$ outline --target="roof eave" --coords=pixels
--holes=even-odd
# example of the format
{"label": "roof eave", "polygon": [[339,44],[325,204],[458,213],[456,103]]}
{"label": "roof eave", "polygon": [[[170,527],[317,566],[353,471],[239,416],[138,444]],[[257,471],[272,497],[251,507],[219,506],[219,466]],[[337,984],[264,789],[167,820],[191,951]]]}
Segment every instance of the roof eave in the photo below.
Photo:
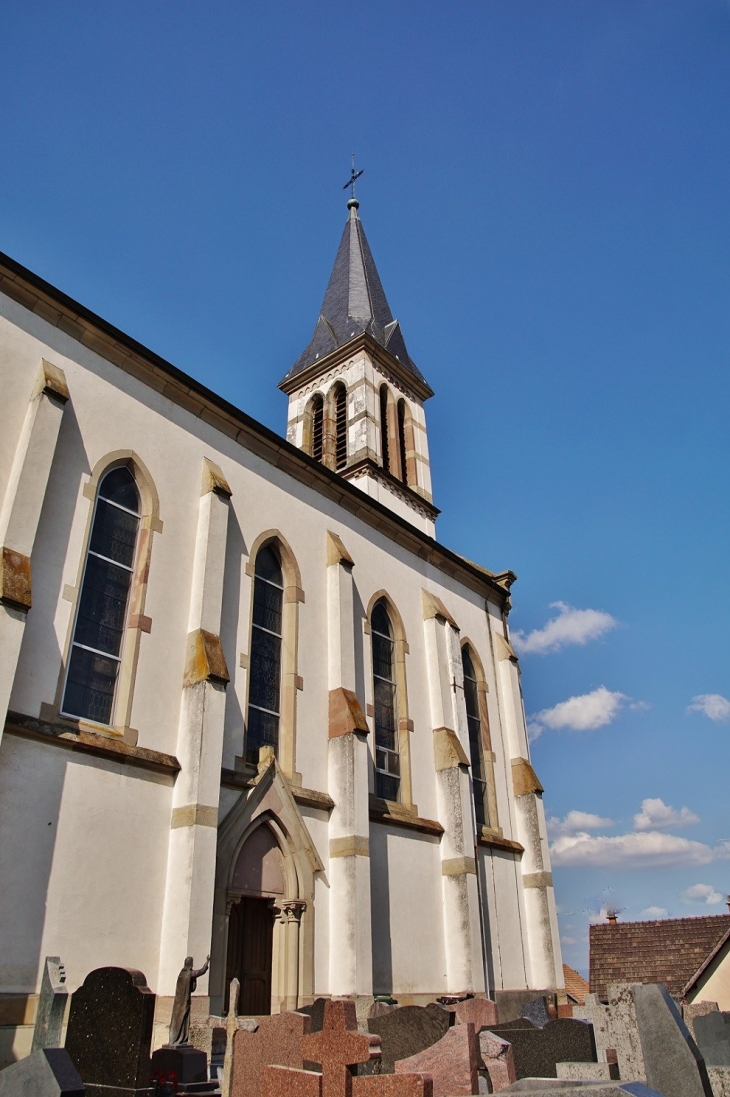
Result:
{"label": "roof eave", "polygon": [[410,370],[385,348],[368,332],[362,332],[323,357],[291,376],[286,375],[278,385],[280,390],[289,395],[360,350],[364,349],[380,364],[390,371],[420,399],[424,401],[433,396],[434,392],[428,383],[415,376]]}

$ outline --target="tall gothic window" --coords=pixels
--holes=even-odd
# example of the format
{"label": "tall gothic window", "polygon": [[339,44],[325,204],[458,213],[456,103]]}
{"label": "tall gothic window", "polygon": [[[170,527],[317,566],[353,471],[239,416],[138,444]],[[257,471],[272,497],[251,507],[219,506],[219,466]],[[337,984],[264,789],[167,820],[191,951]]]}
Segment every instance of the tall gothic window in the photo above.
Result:
{"label": "tall gothic window", "polygon": [[280,710],[283,591],[283,577],[278,547],[270,543],[259,550],[255,563],[252,630],[249,673],[249,696],[246,749],[246,760],[254,765],[258,763],[260,747],[266,745],[278,748]]}
{"label": "tall gothic window", "polygon": [[462,652],[464,679],[464,688],[468,725],[471,761],[471,772],[477,827],[489,826],[488,791],[486,777],[477,677],[468,647],[463,647]]}
{"label": "tall gothic window", "polygon": [[400,761],[398,743],[397,691],[395,664],[395,646],[392,624],[384,602],[380,600],[372,610],[371,620],[375,733],[375,758],[376,796],[392,801],[398,801],[400,786]]}
{"label": "tall gothic window", "polygon": [[381,435],[382,463],[383,467],[386,471],[390,471],[391,466],[390,459],[388,425],[388,389],[386,385],[382,385],[379,392],[380,402],[380,423]]}
{"label": "tall gothic window", "polygon": [[339,470],[347,465],[347,393],[344,385],[339,385],[336,390],[335,405],[335,419],[336,441],[335,451],[336,457],[336,469]]}
{"label": "tall gothic window", "polygon": [[398,436],[401,472],[401,478],[404,484],[408,485],[407,460],[406,433],[406,402],[402,399],[398,401],[397,409],[398,429]]}
{"label": "tall gothic window", "polygon": [[311,413],[312,414],[311,435],[312,455],[316,461],[322,461],[324,444],[324,403],[322,395],[318,393],[313,397]]}
{"label": "tall gothic window", "polygon": [[108,725],[112,722],[116,687],[121,657],[140,517],[140,498],[133,476],[127,467],[118,467],[106,474],[99,485],[73,636],[68,672],[61,709],[63,714]]}

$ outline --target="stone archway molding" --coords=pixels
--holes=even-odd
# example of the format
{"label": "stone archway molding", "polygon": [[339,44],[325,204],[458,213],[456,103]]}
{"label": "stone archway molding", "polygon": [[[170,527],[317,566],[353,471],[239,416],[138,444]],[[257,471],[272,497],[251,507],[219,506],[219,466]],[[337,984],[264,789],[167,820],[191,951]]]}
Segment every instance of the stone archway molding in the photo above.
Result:
{"label": "stone archway molding", "polygon": [[278,761],[272,756],[248,796],[242,795],[219,825],[211,951],[210,1002],[212,1013],[221,1013],[225,994],[226,953],[228,937],[229,896],[232,873],[242,846],[259,826],[265,826],[275,838],[281,854],[285,888],[285,896],[274,904],[275,917],[272,972],[272,1013],[296,1008],[313,1002],[314,986],[314,889],[316,873],[325,873],[323,864]]}

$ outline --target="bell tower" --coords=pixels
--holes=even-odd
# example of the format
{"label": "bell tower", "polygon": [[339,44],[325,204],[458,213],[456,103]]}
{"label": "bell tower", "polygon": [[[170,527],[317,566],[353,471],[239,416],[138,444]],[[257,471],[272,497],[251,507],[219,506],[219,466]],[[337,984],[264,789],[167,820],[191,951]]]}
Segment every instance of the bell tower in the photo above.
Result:
{"label": "bell tower", "polygon": [[358,213],[359,202],[353,195],[348,202],[348,219],[341,239],[314,333],[309,345],[278,385],[289,396],[288,440],[433,537],[438,510],[433,506],[424,403],[434,393],[409,355],[398,320],[392,316]]}

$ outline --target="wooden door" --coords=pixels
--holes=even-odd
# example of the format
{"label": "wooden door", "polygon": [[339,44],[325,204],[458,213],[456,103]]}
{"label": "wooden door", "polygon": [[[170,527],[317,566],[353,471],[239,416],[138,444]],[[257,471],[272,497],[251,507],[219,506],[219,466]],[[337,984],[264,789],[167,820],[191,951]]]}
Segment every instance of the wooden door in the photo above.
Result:
{"label": "wooden door", "polygon": [[237,977],[240,982],[239,1015],[268,1015],[271,1011],[271,984],[273,941],[273,913],[266,899],[244,897],[232,907],[229,919],[226,986],[226,1011],[228,1007],[228,992],[231,979]]}

